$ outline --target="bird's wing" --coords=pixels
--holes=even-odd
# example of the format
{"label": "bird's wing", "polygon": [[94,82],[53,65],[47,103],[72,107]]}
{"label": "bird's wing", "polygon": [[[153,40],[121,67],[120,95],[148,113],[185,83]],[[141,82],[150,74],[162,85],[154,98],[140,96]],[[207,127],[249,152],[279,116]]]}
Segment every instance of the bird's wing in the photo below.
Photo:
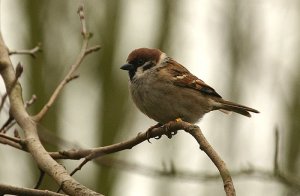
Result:
{"label": "bird's wing", "polygon": [[168,69],[173,78],[173,84],[177,86],[193,89],[198,91],[204,94],[216,97],[221,98],[221,97],[213,88],[208,85],[203,81],[198,78],[192,74],[183,66],[172,59],[168,62],[170,66],[169,68],[171,69]]}

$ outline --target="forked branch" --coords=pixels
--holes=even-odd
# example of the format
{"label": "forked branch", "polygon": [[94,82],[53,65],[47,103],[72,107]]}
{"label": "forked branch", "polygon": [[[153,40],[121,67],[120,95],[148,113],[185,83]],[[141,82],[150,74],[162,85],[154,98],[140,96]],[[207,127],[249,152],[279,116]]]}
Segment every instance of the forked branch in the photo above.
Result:
{"label": "forked branch", "polygon": [[[14,69],[9,56],[9,53],[0,32],[0,73],[4,81],[10,104],[10,113],[23,130],[25,134],[24,142],[26,146],[26,148],[35,160],[39,167],[41,169],[51,176],[62,188],[64,192],[70,195],[102,195],[95,192],[82,185],[70,176],[64,167],[58,163],[50,156],[41,143],[38,134],[36,122],[42,118],[53,103],[61,90],[65,84],[73,75],[72,75],[84,58],[90,37],[84,36],[83,37],[82,49],[74,65],[71,66],[71,70],[67,75],[65,80],[61,83],[49,101],[39,114],[34,119],[27,113],[22,96],[22,89],[17,79],[18,73],[18,69],[16,72]],[[81,5],[79,11],[79,15],[84,15],[83,5]],[[17,142],[10,140],[12,139],[1,137],[10,143]],[[81,16],[80,19],[83,20]]]}
{"label": "forked branch", "polygon": [[89,40],[91,37],[91,33],[87,31],[84,12],[83,7],[83,5],[81,5],[78,10],[78,14],[80,18],[81,24],[81,33],[83,37],[83,41],[81,49],[79,54],[74,64],[71,65],[69,71],[64,78],[59,84],[52,94],[48,101],[41,110],[40,112],[33,117],[34,121],[38,122],[39,121],[43,118],[49,109],[53,104],[59,95],[62,91],[65,85],[72,80],[78,77],[79,76],[75,74],[75,72],[78,68],[86,56],[91,53],[97,51],[101,49],[101,46],[99,45],[94,46],[89,48],[88,44]]}
{"label": "forked branch", "polygon": [[27,50],[11,50],[9,51],[9,55],[29,55],[33,58],[36,58],[36,55],[37,53],[42,51],[41,47],[41,43],[38,43],[34,48]]}
{"label": "forked branch", "polygon": [[65,151],[58,153],[53,154],[50,156],[57,158],[63,158],[70,157],[76,159],[78,159],[84,155],[84,161],[70,174],[72,175],[83,167],[89,161],[102,156],[113,153],[122,151],[128,149],[130,149],[139,144],[151,138],[162,137],[160,136],[165,135],[170,138],[172,134],[177,132],[179,130],[184,130],[193,136],[196,140],[200,146],[200,149],[205,152],[215,165],[219,171],[221,177],[223,181],[225,191],[227,196],[235,196],[235,190],[232,179],[224,161],[220,157],[216,151],[211,146],[202,133],[201,129],[197,126],[183,121],[175,122],[177,121],[172,121],[160,127],[152,129],[151,132],[140,133],[134,138],[126,141],[103,147],[96,148],[90,149],[77,150]]}

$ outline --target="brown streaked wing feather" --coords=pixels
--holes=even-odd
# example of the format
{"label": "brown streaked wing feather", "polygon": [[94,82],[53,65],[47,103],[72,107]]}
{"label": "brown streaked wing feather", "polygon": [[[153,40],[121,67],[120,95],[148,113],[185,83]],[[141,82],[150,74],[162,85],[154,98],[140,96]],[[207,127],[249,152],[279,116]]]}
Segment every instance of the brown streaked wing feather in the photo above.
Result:
{"label": "brown streaked wing feather", "polygon": [[202,93],[220,98],[222,97],[211,87],[201,80],[199,79],[188,71],[185,67],[171,59],[168,62],[169,65],[171,65],[169,70],[174,79],[173,84],[181,87],[190,88],[199,91]]}
{"label": "brown streaked wing feather", "polygon": [[170,58],[167,62],[167,63],[170,67],[169,72],[170,70],[171,75],[175,76],[173,77],[179,76],[184,74],[188,74],[192,75],[186,68],[172,59]]}
{"label": "brown streaked wing feather", "polygon": [[203,80],[198,79],[196,82],[200,87],[200,91],[207,94],[212,95],[217,97],[222,98],[214,89],[202,81]]}

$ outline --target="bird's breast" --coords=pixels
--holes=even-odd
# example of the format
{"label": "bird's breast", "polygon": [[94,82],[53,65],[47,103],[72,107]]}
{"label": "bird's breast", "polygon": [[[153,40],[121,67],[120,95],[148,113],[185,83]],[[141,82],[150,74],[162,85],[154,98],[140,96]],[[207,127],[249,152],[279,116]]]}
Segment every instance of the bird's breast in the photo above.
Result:
{"label": "bird's breast", "polygon": [[177,118],[181,118],[186,121],[193,123],[203,116],[203,114],[209,111],[210,109],[206,98],[200,95],[200,92],[195,91],[190,89],[176,86],[170,81],[157,77],[142,77],[132,81],[130,85],[130,90],[132,98],[137,107],[145,114],[156,121],[162,123],[168,122]]}

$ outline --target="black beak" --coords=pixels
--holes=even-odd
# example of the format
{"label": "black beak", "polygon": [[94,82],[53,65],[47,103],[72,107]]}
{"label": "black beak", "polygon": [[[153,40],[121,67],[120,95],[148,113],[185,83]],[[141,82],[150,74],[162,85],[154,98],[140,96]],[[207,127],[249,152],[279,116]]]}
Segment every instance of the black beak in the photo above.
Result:
{"label": "black beak", "polygon": [[121,66],[120,69],[125,70],[133,70],[134,68],[135,67],[131,64],[125,64]]}

